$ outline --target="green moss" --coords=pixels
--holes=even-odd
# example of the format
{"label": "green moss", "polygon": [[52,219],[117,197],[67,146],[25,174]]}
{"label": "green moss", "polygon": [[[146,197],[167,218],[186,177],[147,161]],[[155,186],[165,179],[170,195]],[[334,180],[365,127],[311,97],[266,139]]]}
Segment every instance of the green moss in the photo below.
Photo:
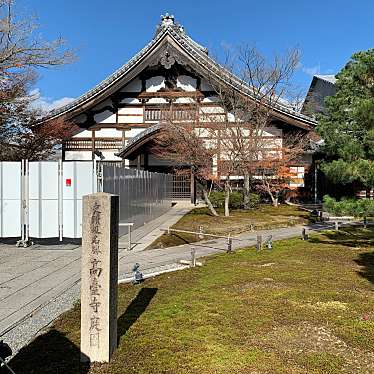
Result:
{"label": "green moss", "polygon": [[[352,230],[333,235],[329,232],[313,236],[311,243],[296,239],[275,242],[274,250],[257,253],[253,248],[242,249],[231,255],[219,254],[205,259],[205,266],[162,275],[137,286],[123,285],[119,286],[119,346],[110,364],[79,368],[79,306],[63,315],[47,333],[39,337],[15,357],[11,364],[17,374],[44,373],[88,373],[92,374],[163,373],[201,374],[220,373],[319,373],[374,373],[374,304],[373,291],[374,247],[372,241],[374,230]],[[352,236],[361,243],[359,248],[346,241],[346,236]]]}
{"label": "green moss", "polygon": [[[266,229],[291,226],[308,222],[309,217],[309,213],[294,206],[282,205],[275,207],[268,205],[261,205],[250,210],[242,210],[238,209],[230,211],[230,217],[225,217],[222,209],[218,209],[220,216],[216,217],[212,216],[207,208],[198,208],[194,209],[181,218],[172,228],[181,230],[198,232],[201,225],[206,233],[220,235],[236,235],[254,229]],[[152,243],[147,249],[162,248],[211,239],[208,237],[199,238],[196,234],[179,233],[166,233]]]}

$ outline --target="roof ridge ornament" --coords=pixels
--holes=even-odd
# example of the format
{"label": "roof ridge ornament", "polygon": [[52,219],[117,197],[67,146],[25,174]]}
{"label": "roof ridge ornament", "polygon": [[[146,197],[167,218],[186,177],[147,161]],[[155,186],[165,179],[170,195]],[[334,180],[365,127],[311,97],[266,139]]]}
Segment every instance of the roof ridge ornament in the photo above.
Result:
{"label": "roof ridge ornament", "polygon": [[168,27],[174,25],[174,19],[175,19],[174,15],[169,15],[168,11],[165,15],[161,15],[161,27]]}
{"label": "roof ridge ornament", "polygon": [[161,22],[157,27],[156,35],[157,35],[162,31],[170,28],[176,31],[184,33],[184,29],[183,26],[178,23],[175,22],[175,18],[174,15],[168,13],[168,12],[164,15],[161,15]]}

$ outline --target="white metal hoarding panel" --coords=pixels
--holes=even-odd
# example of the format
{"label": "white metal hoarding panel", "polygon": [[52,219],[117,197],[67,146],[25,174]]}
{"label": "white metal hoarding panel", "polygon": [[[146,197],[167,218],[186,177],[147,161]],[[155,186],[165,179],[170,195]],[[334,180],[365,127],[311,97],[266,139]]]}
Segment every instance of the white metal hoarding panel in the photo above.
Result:
{"label": "white metal hoarding panel", "polygon": [[72,162],[64,162],[63,167],[63,236],[70,238],[80,238],[82,234],[82,196],[96,192],[96,177],[94,169],[94,162]]}
{"label": "white metal hoarding panel", "polygon": [[19,237],[21,234],[21,162],[0,162],[0,237]]}
{"label": "white metal hoarding panel", "polygon": [[58,188],[58,162],[29,162],[29,233],[30,237],[45,238],[59,237],[58,206],[59,191]]}
{"label": "white metal hoarding panel", "polygon": [[77,200],[81,200],[84,195],[90,194],[94,192],[94,167],[93,162],[76,162],[77,176]]}
{"label": "white metal hoarding panel", "polygon": [[77,224],[76,219],[76,202],[75,198],[76,194],[76,162],[63,162],[63,185],[62,189],[63,193],[63,236],[70,238],[76,238],[77,236],[76,228]]}
{"label": "white metal hoarding panel", "polygon": [[63,201],[63,236],[69,238],[75,238],[77,237],[77,233],[75,233],[76,223],[74,213],[74,201],[73,199],[69,200],[65,199]]}
{"label": "white metal hoarding panel", "polygon": [[40,194],[40,182],[41,178],[40,171],[40,166],[38,162],[30,162],[29,165],[29,235],[32,237],[39,238],[41,234],[40,219],[41,221]]}

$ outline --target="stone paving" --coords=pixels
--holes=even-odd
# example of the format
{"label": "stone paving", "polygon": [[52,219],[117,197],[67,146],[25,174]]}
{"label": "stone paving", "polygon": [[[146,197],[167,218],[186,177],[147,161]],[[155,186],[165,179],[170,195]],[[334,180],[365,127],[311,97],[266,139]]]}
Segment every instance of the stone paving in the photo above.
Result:
{"label": "stone paving", "polygon": [[[15,352],[24,345],[60,314],[71,307],[75,301],[79,299],[80,268],[81,254],[80,247],[69,245],[60,247],[65,249],[51,249],[47,246],[37,246],[26,249],[0,244],[0,338],[10,343]],[[161,229],[172,225],[193,207],[189,204],[178,204],[167,213],[144,226],[134,231],[132,238],[135,243],[131,251],[127,250],[127,237],[120,238],[119,269],[119,280],[131,277],[133,265],[137,262],[141,265],[141,270],[144,274],[167,271],[179,268],[179,260],[189,260],[192,246],[196,248],[196,256],[201,257],[227,250],[227,239],[219,239],[209,240],[193,244],[161,249],[143,250],[156,238],[163,233]],[[301,226],[262,231],[263,238],[271,233],[274,240],[292,237],[301,234]],[[241,235],[233,240],[232,249],[255,245],[257,232],[251,232]]]}
{"label": "stone paving", "polygon": [[[79,286],[80,276],[81,254],[80,246],[71,244],[55,245],[35,245],[29,248],[18,248],[13,244],[0,244],[0,339],[4,338],[15,329],[18,325],[26,323],[27,319],[36,320],[37,314],[42,312],[42,308],[49,308],[51,303],[55,303],[63,298],[64,294],[72,289],[76,290],[74,299],[79,298]],[[190,203],[180,202],[163,215],[132,232],[132,251],[128,252],[128,242],[127,235],[120,238],[119,243],[120,250],[119,255],[120,273],[131,272],[131,268],[136,261],[141,261],[141,255],[138,259],[135,253],[139,253],[145,248],[158,236],[162,234],[161,228],[166,228],[174,224],[185,214],[194,207]],[[69,308],[72,304],[71,301],[62,311]],[[47,318],[44,322],[44,326],[50,322]],[[59,315],[53,315],[51,320]],[[159,261],[155,261],[155,264],[162,263]],[[148,266],[153,266],[150,262]],[[134,260],[130,259],[135,256]]]}

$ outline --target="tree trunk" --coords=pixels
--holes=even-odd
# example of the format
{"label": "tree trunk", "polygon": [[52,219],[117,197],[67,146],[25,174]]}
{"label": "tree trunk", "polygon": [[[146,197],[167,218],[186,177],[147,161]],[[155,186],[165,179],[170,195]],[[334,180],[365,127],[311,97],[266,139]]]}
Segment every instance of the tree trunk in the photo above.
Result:
{"label": "tree trunk", "polygon": [[224,210],[225,208],[225,213],[224,213],[227,218],[230,214],[229,208],[230,192],[230,182],[229,177],[227,177],[225,183],[225,203]]}
{"label": "tree trunk", "polygon": [[277,190],[274,195],[272,192],[269,183],[268,183],[265,181],[263,181],[263,185],[265,188],[271,199],[272,203],[274,207],[278,207],[279,194]]}
{"label": "tree trunk", "polygon": [[273,194],[270,189],[268,189],[268,193],[272,201],[272,203],[274,207],[278,207],[278,193]]}
{"label": "tree trunk", "polygon": [[371,187],[367,187],[365,191],[366,193],[366,198],[369,199],[371,198]]}
{"label": "tree trunk", "polygon": [[243,196],[243,206],[245,210],[249,210],[251,208],[250,203],[250,175],[246,172],[245,171],[244,177]]}
{"label": "tree trunk", "polygon": [[203,189],[203,193],[204,199],[209,209],[213,216],[219,216],[212,204],[209,198],[207,190],[205,186],[203,186],[202,189]]}

